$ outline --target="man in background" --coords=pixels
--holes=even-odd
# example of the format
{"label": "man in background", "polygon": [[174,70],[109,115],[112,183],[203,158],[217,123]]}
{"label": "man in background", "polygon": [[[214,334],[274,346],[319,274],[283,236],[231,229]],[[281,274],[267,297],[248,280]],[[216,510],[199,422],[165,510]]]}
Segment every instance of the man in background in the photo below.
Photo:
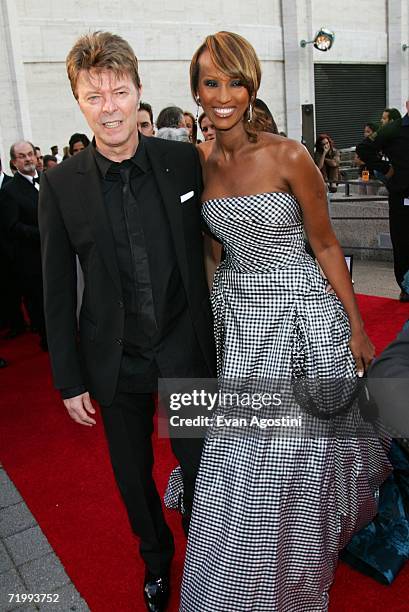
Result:
{"label": "man in background", "polygon": [[[0,327],[7,329],[4,339],[12,339],[25,331],[25,324],[21,309],[21,297],[13,264],[14,256],[13,244],[9,237],[4,225],[4,223],[0,210],[0,284],[1,288],[0,309]],[[12,177],[4,174],[2,167],[1,158],[0,161],[0,190],[12,181]],[[0,358],[0,367],[5,367],[6,363],[5,360]]]}
{"label": "man in background", "polygon": [[45,172],[51,168],[56,166],[58,165],[58,161],[56,157],[52,155],[45,155],[43,159],[44,172]]}
{"label": "man in background", "polygon": [[52,157],[53,156],[56,157],[57,161],[57,163],[60,163],[62,161],[62,157],[59,153],[58,145],[55,145],[50,148]]}
{"label": "man in background", "polygon": [[3,227],[12,244],[12,252],[14,267],[20,290],[29,314],[32,329],[40,335],[40,345],[43,350],[47,350],[43,305],[43,294],[41,264],[40,241],[38,222],[39,175],[36,169],[37,158],[34,146],[29,141],[19,141],[12,145],[10,151],[10,157],[17,171],[14,177],[0,191],[0,211]]}
{"label": "man in background", "polygon": [[140,102],[138,113],[138,130],[145,136],[151,137],[155,135],[153,119],[153,113],[152,108],[150,104],[144,102]]}
{"label": "man in background", "polygon": [[[377,133],[373,141],[366,144],[365,148],[361,147],[357,151],[359,157],[371,171],[377,171],[385,173],[385,162],[379,158],[379,152],[387,157],[391,167],[385,175],[387,188],[389,193],[389,225],[393,251],[395,279],[401,289],[399,300],[403,302],[409,302],[409,295],[403,287],[403,280],[405,275],[409,270],[409,118],[408,111],[402,119],[397,109],[387,109],[383,113],[383,126]],[[406,101],[406,108],[409,112],[409,101]],[[396,119],[386,119],[390,116]]]}
{"label": "man in background", "polygon": [[7,183],[8,182],[12,180],[12,177],[9,176],[4,173],[3,170],[1,159],[0,157],[0,190],[1,188],[1,187],[6,185]]}

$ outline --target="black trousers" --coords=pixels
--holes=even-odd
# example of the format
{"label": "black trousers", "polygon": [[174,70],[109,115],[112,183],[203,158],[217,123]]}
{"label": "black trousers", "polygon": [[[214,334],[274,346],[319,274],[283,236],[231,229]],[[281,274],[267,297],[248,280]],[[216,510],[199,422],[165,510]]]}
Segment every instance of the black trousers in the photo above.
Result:
{"label": "black trousers", "polygon": [[36,329],[42,339],[46,337],[44,310],[43,293],[43,286],[41,274],[26,274],[20,271],[19,282],[20,291],[23,297],[24,303],[27,309],[31,325]]}
{"label": "black trousers", "polygon": [[25,327],[25,323],[21,307],[22,299],[21,292],[18,281],[17,272],[13,263],[7,258],[0,253],[0,279],[2,290],[2,298],[0,304],[0,318],[1,326],[7,327],[11,330],[22,331]]}
{"label": "black trousers", "polygon": [[402,193],[391,191],[389,195],[389,218],[390,234],[393,248],[394,270],[396,281],[401,288],[404,275],[409,269],[409,206],[404,206],[404,197]]}
{"label": "black trousers", "polygon": [[[173,536],[164,518],[160,497],[153,479],[152,470],[154,462],[151,436],[153,432],[154,400],[152,393],[132,393],[118,392],[110,406],[101,406],[101,410],[111,458],[112,465],[116,480],[126,507],[133,532],[140,537],[140,553],[149,571],[155,575],[162,575],[168,572],[174,552]],[[181,466],[184,480],[184,504],[188,516],[191,511],[196,476],[200,461],[202,443],[202,439],[173,439],[172,449]]]}

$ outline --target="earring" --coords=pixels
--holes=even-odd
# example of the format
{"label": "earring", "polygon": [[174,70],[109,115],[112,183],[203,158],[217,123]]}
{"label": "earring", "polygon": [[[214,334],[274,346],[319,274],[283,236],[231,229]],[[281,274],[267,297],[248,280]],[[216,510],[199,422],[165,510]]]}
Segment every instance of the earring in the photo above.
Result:
{"label": "earring", "polygon": [[248,123],[251,123],[253,118],[253,111],[252,104],[250,103],[248,111]]}
{"label": "earring", "polygon": [[199,96],[196,100],[197,107],[196,112],[195,120],[196,124],[198,124],[199,112],[200,101]]}

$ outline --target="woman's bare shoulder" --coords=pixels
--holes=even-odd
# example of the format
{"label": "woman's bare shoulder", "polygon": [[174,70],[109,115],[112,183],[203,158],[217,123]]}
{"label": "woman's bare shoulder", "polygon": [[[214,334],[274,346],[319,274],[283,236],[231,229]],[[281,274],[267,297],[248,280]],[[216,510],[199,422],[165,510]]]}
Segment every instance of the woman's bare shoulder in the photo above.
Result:
{"label": "woman's bare shoulder", "polygon": [[260,145],[266,147],[270,152],[283,155],[288,154],[288,155],[293,154],[300,152],[305,151],[305,147],[297,141],[287,137],[282,136],[277,134],[262,132],[259,137]]}

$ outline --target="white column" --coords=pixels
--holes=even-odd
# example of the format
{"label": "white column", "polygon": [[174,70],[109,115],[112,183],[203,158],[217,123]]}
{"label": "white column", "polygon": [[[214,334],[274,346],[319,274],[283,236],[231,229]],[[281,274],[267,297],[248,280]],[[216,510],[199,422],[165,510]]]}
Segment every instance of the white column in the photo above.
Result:
{"label": "white column", "polygon": [[409,12],[407,0],[388,0],[388,82],[387,103],[388,107],[393,107],[398,108],[402,113],[405,109],[405,102],[409,97],[409,49],[403,52],[402,44],[409,44]]}
{"label": "white column", "polygon": [[1,0],[0,5],[0,89],[1,93],[0,102],[0,152],[3,162],[4,169],[8,172],[8,151],[11,144],[19,139],[31,139],[32,134],[27,92],[19,33],[19,23],[15,0]]}
{"label": "white column", "polygon": [[309,45],[303,48],[299,45],[301,40],[311,40],[315,33],[312,24],[312,0],[281,0],[283,28],[284,64],[285,92],[285,102],[287,121],[287,130],[288,136],[301,141],[302,127],[301,105],[306,104],[315,104],[314,81],[313,46]]}

